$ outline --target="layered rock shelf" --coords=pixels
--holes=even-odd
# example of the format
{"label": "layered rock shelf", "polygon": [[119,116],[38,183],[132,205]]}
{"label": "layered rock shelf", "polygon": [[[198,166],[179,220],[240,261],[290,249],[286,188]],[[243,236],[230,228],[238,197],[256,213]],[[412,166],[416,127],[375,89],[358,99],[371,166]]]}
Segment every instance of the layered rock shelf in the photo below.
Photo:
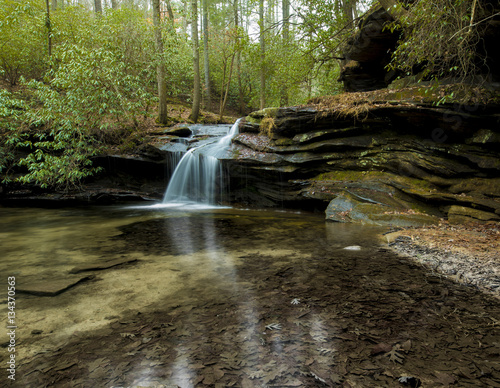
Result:
{"label": "layered rock shelf", "polygon": [[240,125],[240,134],[234,139],[230,157],[226,161],[231,177],[232,201],[261,206],[282,206],[326,210],[326,218],[333,221],[405,226],[437,223],[442,217],[456,223],[471,221],[500,222],[500,108],[496,105],[438,105],[401,100],[371,101],[354,109],[342,110],[327,108],[323,100],[305,107],[267,109],[250,114]]}

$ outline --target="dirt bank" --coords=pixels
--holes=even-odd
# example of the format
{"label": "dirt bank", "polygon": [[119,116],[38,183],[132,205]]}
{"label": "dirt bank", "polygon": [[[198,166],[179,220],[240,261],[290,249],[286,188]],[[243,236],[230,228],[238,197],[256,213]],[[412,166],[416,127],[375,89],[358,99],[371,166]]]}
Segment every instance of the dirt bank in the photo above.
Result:
{"label": "dirt bank", "polygon": [[463,284],[478,288],[500,299],[500,224],[479,224],[453,225],[443,222],[436,226],[404,228],[384,235],[384,239],[388,242],[390,247],[397,252],[410,257],[438,274],[443,275]]}

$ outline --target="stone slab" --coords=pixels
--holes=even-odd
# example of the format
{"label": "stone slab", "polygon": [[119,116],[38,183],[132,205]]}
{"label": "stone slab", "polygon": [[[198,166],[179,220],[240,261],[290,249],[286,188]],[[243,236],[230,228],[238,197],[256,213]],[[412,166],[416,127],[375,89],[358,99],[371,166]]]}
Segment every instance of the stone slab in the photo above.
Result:
{"label": "stone slab", "polygon": [[70,274],[75,274],[88,271],[92,271],[108,269],[119,265],[131,263],[138,261],[134,258],[123,258],[119,259],[90,264],[76,267],[70,270]]}
{"label": "stone slab", "polygon": [[39,296],[55,296],[60,294],[66,291],[80,283],[90,280],[94,278],[91,274],[86,276],[81,276],[71,277],[60,279],[49,279],[42,281],[34,282],[27,284],[20,284],[16,287],[16,291],[19,293],[29,294]]}

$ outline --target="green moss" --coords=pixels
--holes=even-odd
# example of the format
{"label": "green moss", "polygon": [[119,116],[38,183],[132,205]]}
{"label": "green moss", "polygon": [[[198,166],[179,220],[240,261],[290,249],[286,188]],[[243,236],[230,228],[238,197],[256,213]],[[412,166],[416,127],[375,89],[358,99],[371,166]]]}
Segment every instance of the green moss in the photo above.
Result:
{"label": "green moss", "polygon": [[311,180],[316,181],[328,180],[337,181],[354,181],[361,180],[365,179],[369,173],[370,177],[383,176],[386,174],[381,172],[375,171],[365,171],[367,172],[359,171],[331,171],[333,172],[322,173]]}
{"label": "green moss", "polygon": [[434,188],[432,184],[424,180],[396,175],[391,173],[379,171],[354,171],[333,171],[321,174],[311,179],[311,181],[365,181],[377,179],[378,180],[394,182],[414,188],[417,190],[430,190]]}
{"label": "green moss", "polygon": [[260,120],[261,119],[266,117],[271,118],[276,118],[280,109],[281,108],[269,107],[271,108],[266,108],[261,110],[250,113],[249,117]]}
{"label": "green moss", "polygon": [[291,146],[295,145],[295,143],[292,139],[286,138],[279,138],[275,140],[274,141],[275,145],[278,146]]}
{"label": "green moss", "polygon": [[245,118],[246,123],[247,122],[253,124],[260,124],[261,120],[261,118],[256,118],[250,115]]}

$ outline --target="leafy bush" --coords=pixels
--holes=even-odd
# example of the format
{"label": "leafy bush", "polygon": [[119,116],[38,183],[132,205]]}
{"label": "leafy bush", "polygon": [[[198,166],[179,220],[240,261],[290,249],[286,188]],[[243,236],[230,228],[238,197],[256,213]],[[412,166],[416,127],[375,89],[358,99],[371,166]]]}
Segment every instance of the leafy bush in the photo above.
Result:
{"label": "leafy bush", "polygon": [[404,32],[397,48],[394,52],[391,67],[400,70],[409,75],[417,69],[423,69],[423,76],[439,78],[444,76],[455,75],[463,78],[468,76],[475,75],[478,71],[478,45],[481,40],[480,31],[483,25],[474,22],[484,19],[488,10],[481,6],[481,2],[474,2],[470,0],[444,0],[437,2],[433,0],[419,0],[399,20],[391,26],[392,30],[398,29]]}
{"label": "leafy bush", "polygon": [[29,155],[20,161],[19,165],[27,167],[28,173],[18,179],[24,183],[33,182],[43,187],[54,186],[66,189],[76,186],[80,180],[98,171],[91,164],[90,158],[98,153],[101,145],[99,139],[118,127],[123,126],[137,125],[136,116],[144,113],[144,109],[151,97],[142,86],[139,77],[126,74],[126,65],[113,53],[103,48],[88,49],[72,44],[64,44],[55,52],[53,60],[59,65],[47,75],[47,82],[32,80],[25,85],[36,102],[25,114],[24,118],[29,127],[37,130],[28,138],[18,144],[30,151]]}
{"label": "leafy bush", "polygon": [[4,89],[0,89],[0,173],[3,178],[1,183],[5,183],[9,181],[8,174],[9,170],[14,164],[15,156],[14,151],[15,147],[20,141],[22,136],[19,129],[24,114],[26,109],[26,104],[22,101],[13,97],[11,93]]}
{"label": "leafy bush", "polygon": [[21,77],[33,78],[40,77],[43,72],[47,67],[46,44],[47,35],[45,24],[45,16],[41,7],[41,2],[37,1],[25,1],[21,2],[5,0],[0,0],[0,35],[2,38],[0,41],[0,65],[1,75],[3,79],[12,85],[16,85]]}

